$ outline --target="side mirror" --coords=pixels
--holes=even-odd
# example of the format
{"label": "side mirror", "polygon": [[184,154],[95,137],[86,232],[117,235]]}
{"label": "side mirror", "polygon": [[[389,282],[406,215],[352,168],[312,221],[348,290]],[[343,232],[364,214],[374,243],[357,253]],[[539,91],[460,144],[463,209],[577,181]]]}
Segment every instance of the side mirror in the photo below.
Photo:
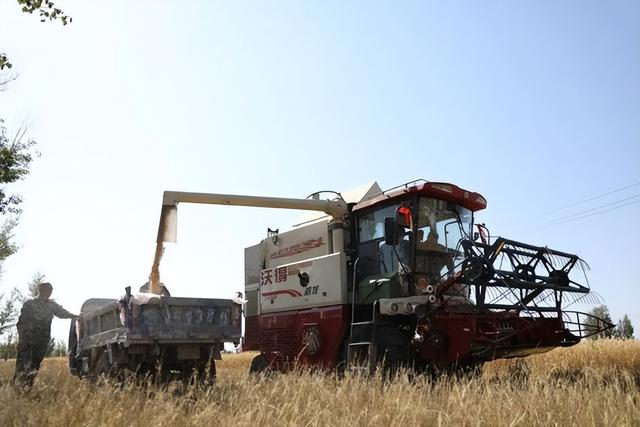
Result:
{"label": "side mirror", "polygon": [[387,217],[389,218],[385,218],[384,225],[384,240],[387,245],[397,245],[399,238],[401,234],[404,229],[403,227],[398,225],[395,218]]}

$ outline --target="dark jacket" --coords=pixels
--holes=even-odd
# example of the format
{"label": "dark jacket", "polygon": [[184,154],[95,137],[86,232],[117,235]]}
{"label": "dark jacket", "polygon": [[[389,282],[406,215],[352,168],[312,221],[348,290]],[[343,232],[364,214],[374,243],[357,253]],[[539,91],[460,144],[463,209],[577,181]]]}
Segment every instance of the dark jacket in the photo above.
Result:
{"label": "dark jacket", "polygon": [[22,308],[20,316],[16,326],[21,340],[37,341],[44,340],[49,341],[50,337],[51,322],[54,316],[61,318],[73,318],[76,316],[69,312],[52,300],[42,300],[35,298],[25,302]]}

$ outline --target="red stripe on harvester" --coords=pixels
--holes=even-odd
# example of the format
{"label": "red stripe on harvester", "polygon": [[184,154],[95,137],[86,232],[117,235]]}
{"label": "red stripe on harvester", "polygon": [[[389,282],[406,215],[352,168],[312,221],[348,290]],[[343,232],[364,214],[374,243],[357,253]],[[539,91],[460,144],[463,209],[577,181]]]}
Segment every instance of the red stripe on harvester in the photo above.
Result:
{"label": "red stripe on harvester", "polygon": [[284,294],[294,297],[299,297],[303,295],[298,291],[291,289],[283,289],[285,290],[280,290],[269,292],[262,293],[262,296],[273,296],[277,295]]}

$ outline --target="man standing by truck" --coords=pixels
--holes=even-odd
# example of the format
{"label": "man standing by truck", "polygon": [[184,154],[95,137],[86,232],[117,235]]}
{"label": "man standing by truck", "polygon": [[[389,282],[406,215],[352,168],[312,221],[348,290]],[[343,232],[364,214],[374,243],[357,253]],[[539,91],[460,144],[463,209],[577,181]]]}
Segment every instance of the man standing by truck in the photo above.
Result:
{"label": "man standing by truck", "polygon": [[26,390],[30,389],[49,346],[51,324],[53,316],[60,318],[77,318],[78,316],[69,312],[54,301],[49,299],[52,293],[53,288],[50,282],[39,283],[37,297],[27,301],[23,305],[17,325],[17,329],[19,337],[14,380],[15,385]]}

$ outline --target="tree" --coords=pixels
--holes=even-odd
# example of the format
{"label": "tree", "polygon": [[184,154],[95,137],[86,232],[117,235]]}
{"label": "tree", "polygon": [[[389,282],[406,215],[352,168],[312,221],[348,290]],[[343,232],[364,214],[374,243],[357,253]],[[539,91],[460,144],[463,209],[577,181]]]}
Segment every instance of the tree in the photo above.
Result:
{"label": "tree", "polygon": [[[20,196],[7,193],[6,185],[21,180],[28,174],[30,165],[37,153],[33,151],[34,141],[30,139],[25,140],[26,129],[23,125],[13,136],[9,136],[1,118],[0,121],[0,216],[4,217],[5,221],[0,227],[0,278],[2,274],[4,261],[18,250],[18,246],[13,240],[14,235],[13,230],[17,225],[21,210],[19,206],[22,200]],[[12,324],[17,319],[17,307],[22,298],[22,294],[15,288],[8,294],[0,294],[0,334]]]}
{"label": "tree", "polygon": [[634,337],[633,332],[634,334],[634,329],[629,318],[626,313],[620,321],[619,321],[617,326],[615,330],[615,337],[622,339],[633,339]]}
{"label": "tree", "polygon": [[38,12],[42,22],[49,20],[55,20],[59,19],[63,25],[67,25],[68,23],[72,22],[72,18],[67,15],[60,9],[56,7],[52,1],[48,0],[17,0],[18,4],[22,5],[22,12],[29,13]]}
{"label": "tree", "polygon": [[[2,304],[0,307],[0,337],[4,336],[4,342],[0,342],[0,358],[14,358],[17,351],[17,344],[16,337],[12,328],[17,320],[19,315],[19,308],[20,303],[24,302],[25,297],[18,289],[13,288],[10,295],[6,297],[0,294],[0,301]],[[44,273],[36,272],[31,281],[27,284],[28,296],[34,298],[38,296],[38,287],[40,283],[44,282],[45,278]],[[65,347],[63,343],[54,348],[59,349],[60,346]],[[60,353],[58,350],[56,354]]]}
{"label": "tree", "polygon": [[0,335],[5,332],[14,325],[18,317],[18,304],[23,301],[23,297],[19,290],[14,288],[6,298],[4,294],[0,294],[0,301],[2,305],[0,307]]}
{"label": "tree", "polygon": [[[13,241],[14,235],[13,229],[17,226],[21,211],[20,204],[22,200],[19,195],[8,193],[6,186],[21,180],[28,174],[31,163],[38,154],[34,149],[35,141],[26,137],[26,125],[21,125],[14,134],[10,135],[4,125],[4,121],[0,118],[0,216],[4,218],[4,222],[0,227],[0,278],[2,274],[4,261],[18,250],[18,245]],[[8,293],[0,293],[0,335],[5,334],[18,318],[18,307],[23,298],[22,294],[15,288]],[[13,78],[0,79],[0,92]],[[11,338],[7,337],[7,345],[11,345]]]}
{"label": "tree", "polygon": [[[57,8],[53,2],[49,0],[17,0],[17,3],[22,6],[22,12],[32,14],[35,12],[39,14],[41,22],[58,20],[64,25],[72,22],[72,18],[63,12],[61,9]],[[0,52],[0,70],[9,69],[13,66],[5,53]]]}
{"label": "tree", "polygon": [[[4,125],[4,121],[0,117],[0,215],[5,218],[5,222],[0,228],[0,275],[3,261],[18,250],[18,246],[12,241],[14,229],[18,223],[18,218],[21,212],[19,204],[23,201],[19,195],[7,193],[6,185],[14,183],[23,179],[28,175],[31,163],[39,154],[35,149],[36,142],[32,139],[26,137],[27,125],[22,123],[14,134],[10,134]],[[13,78],[4,79],[0,78],[0,89],[4,89]]]}
{"label": "tree", "polygon": [[27,284],[28,291],[28,295],[32,298],[36,298],[38,295],[39,291],[38,289],[40,284],[44,283],[45,281],[45,275],[40,272],[36,272],[33,276],[31,281]]}
{"label": "tree", "polygon": [[605,305],[601,305],[593,308],[589,313],[592,317],[588,317],[586,321],[585,329],[588,333],[593,334],[590,338],[594,339],[607,338],[611,338],[613,335],[613,330],[608,328],[603,330],[607,325],[612,324],[612,322],[608,307]]}
{"label": "tree", "polygon": [[2,276],[2,271],[3,273],[2,265],[5,259],[14,254],[18,250],[18,246],[13,240],[14,235],[12,230],[17,226],[18,220],[16,216],[8,218],[5,222],[0,228],[0,279]]}
{"label": "tree", "polygon": [[[9,135],[2,119],[0,119],[0,185],[12,183],[22,180],[29,172],[29,167],[34,158],[38,156],[38,152],[33,149],[36,143],[33,139],[25,138],[27,129],[26,125],[20,126],[15,134]],[[21,212],[19,206],[22,200],[20,196],[16,195],[6,195],[6,189],[3,185],[0,189],[0,214],[4,214],[8,213],[17,214]]]}
{"label": "tree", "polygon": [[7,298],[0,293],[0,338],[5,337],[0,343],[0,358],[5,360],[9,358],[15,358],[17,353],[17,342],[14,328],[13,327],[18,318],[19,313],[18,306],[23,299],[23,295],[15,287]]}
{"label": "tree", "polygon": [[15,358],[17,354],[17,342],[15,334],[13,332],[9,332],[4,342],[0,343],[0,359],[6,360],[10,358]]}
{"label": "tree", "polygon": [[[13,231],[17,224],[21,210],[19,206],[22,200],[19,195],[7,194],[6,185],[22,180],[28,174],[31,163],[38,154],[34,149],[35,141],[26,137],[27,124],[20,125],[15,133],[9,134],[0,117],[0,216],[4,217],[4,222],[0,227],[0,278],[4,260],[16,252],[18,247],[13,240]],[[42,22],[49,20],[59,20],[64,26],[71,22],[71,18],[49,0],[17,0],[18,4],[22,6],[22,12],[31,14],[35,12],[39,14]],[[0,336],[6,333],[17,319],[18,315],[18,304],[24,299],[21,293],[14,287],[8,295],[0,293]],[[10,349],[15,347],[15,341],[9,332],[3,345],[5,359]],[[5,90],[9,82],[16,79],[15,75],[0,75],[0,92]],[[4,52],[0,52],[0,70],[9,69],[13,66]],[[29,291],[32,296],[37,288],[37,280],[43,281],[44,276],[37,274],[29,285]]]}
{"label": "tree", "polygon": [[53,338],[51,338],[47,352],[45,357],[62,357],[67,356],[67,348],[66,343],[61,340],[56,340]]}

